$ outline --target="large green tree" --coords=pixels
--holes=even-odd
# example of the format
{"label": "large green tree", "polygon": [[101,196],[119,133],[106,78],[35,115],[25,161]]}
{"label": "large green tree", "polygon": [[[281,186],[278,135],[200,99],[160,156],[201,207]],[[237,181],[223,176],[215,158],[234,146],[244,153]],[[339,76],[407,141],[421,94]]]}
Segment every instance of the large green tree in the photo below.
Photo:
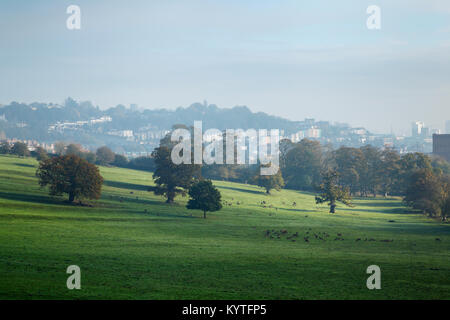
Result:
{"label": "large green tree", "polygon": [[0,154],[9,154],[11,152],[11,148],[8,142],[5,141],[0,143]]}
{"label": "large green tree", "polygon": [[406,194],[407,190],[410,186],[413,176],[418,170],[424,169],[431,172],[432,170],[432,163],[430,157],[422,153],[417,152],[415,153],[409,153],[402,156],[399,162],[399,178],[397,183],[396,188],[397,193],[404,195]]}
{"label": "large green tree", "polygon": [[99,165],[108,165],[114,162],[115,158],[115,154],[109,148],[105,146],[98,148],[96,152],[96,159]]}
{"label": "large green tree", "polygon": [[98,168],[94,165],[75,155],[68,155],[51,158],[41,162],[36,174],[39,179],[39,185],[42,187],[49,186],[50,195],[56,195],[69,194],[69,202],[72,202],[76,199],[88,198],[89,199],[99,199],[101,195],[101,191],[103,180]]}
{"label": "large green tree", "polygon": [[[273,175],[260,175],[260,169],[257,175],[256,175],[254,179],[255,179],[257,185],[265,189],[267,194],[270,194],[270,191],[274,189],[278,191],[282,189],[285,186],[284,181],[282,176],[281,169],[279,169],[277,173]],[[261,165],[261,167],[269,167],[269,165]]]}
{"label": "large green tree", "polygon": [[87,161],[92,164],[95,164],[96,162],[96,154],[92,152],[88,151],[86,152],[82,152],[79,156]]}
{"label": "large green tree", "polygon": [[65,154],[68,155],[72,155],[70,154],[76,155],[81,157],[82,152],[83,154],[82,147],[80,144],[71,143],[66,147]]}
{"label": "large green tree", "polygon": [[450,216],[450,175],[448,174],[444,174],[441,179],[442,188],[443,194],[443,200],[441,206],[441,214],[442,220],[447,220]]}
{"label": "large green tree", "polygon": [[367,145],[360,148],[363,155],[363,163],[358,166],[359,174],[359,182],[360,192],[361,196],[367,196],[371,193],[374,197],[380,189],[381,183],[381,178],[379,174],[381,167],[381,153],[379,149],[374,147],[370,145]]}
{"label": "large green tree", "polygon": [[206,212],[211,212],[220,210],[222,208],[221,199],[221,195],[218,189],[213,186],[211,180],[202,180],[195,183],[190,187],[189,192],[190,199],[187,204],[187,209],[195,209],[202,210],[204,214],[204,218],[206,219]]}
{"label": "large green tree", "polygon": [[41,147],[37,147],[35,151],[34,152],[38,161],[43,161],[48,159],[49,158],[48,154],[45,149]]}
{"label": "large green tree", "polygon": [[126,167],[128,164],[128,160],[124,155],[116,154],[115,153],[115,158],[113,164],[114,166],[121,167]]}
{"label": "large green tree", "polygon": [[11,153],[20,157],[30,156],[30,153],[26,144],[21,142],[15,142],[11,150]]}
{"label": "large green tree", "polygon": [[360,191],[360,185],[361,173],[364,169],[365,161],[363,152],[360,149],[348,147],[342,147],[334,152],[335,169],[339,174],[339,180],[342,185],[348,187],[350,194]]}
{"label": "large green tree", "polygon": [[200,166],[192,164],[174,164],[171,158],[171,146],[161,145],[153,151],[152,156],[154,158],[155,166],[153,177],[156,184],[155,194],[164,196],[167,198],[166,202],[172,204],[177,194],[185,195],[190,187],[193,183],[195,178],[200,176]]}
{"label": "large green tree", "polygon": [[448,179],[435,175],[431,169],[417,169],[410,175],[408,187],[406,189],[406,193],[404,200],[409,206],[420,210],[424,213],[430,216],[445,216],[448,214],[447,209],[449,194],[449,184]]}
{"label": "large green tree", "polygon": [[398,188],[400,176],[400,157],[399,153],[394,150],[390,149],[386,149],[381,152],[380,156],[381,160],[380,166],[378,172],[378,177],[380,180],[380,192],[386,197],[392,192],[398,191]]}
{"label": "large green tree", "polygon": [[431,160],[432,162],[433,171],[439,173],[450,175],[450,161],[449,163],[446,159],[439,156],[434,155]]}
{"label": "large green tree", "polygon": [[322,164],[322,150],[319,142],[306,139],[304,139],[298,143],[289,145],[290,144],[285,144],[285,148],[289,148],[289,149],[282,158],[281,162],[282,166],[283,177],[286,182],[286,187],[288,188],[300,190],[313,190],[314,186],[320,182],[320,175]]}
{"label": "large green tree", "polygon": [[330,207],[330,213],[334,213],[338,202],[340,202],[348,206],[352,206],[350,193],[348,187],[344,187],[339,184],[339,175],[336,171],[330,170],[324,173],[322,178],[323,180],[322,184],[320,184],[319,189],[320,194],[315,197],[316,203],[319,204],[327,202]]}

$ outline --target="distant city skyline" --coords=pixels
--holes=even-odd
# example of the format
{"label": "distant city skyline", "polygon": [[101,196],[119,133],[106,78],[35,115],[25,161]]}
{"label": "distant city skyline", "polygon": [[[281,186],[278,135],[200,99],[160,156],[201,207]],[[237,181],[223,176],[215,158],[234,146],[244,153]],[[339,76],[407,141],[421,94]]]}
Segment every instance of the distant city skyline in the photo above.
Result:
{"label": "distant city skyline", "polygon": [[[450,120],[443,120],[444,124],[443,128],[431,126],[420,120],[418,121],[413,121],[408,129],[401,130],[402,132],[391,127],[391,131],[381,132],[374,132],[372,133],[388,134],[393,133],[400,136],[419,136],[426,132],[426,133],[430,132],[430,136],[437,131],[441,134],[450,134]],[[92,105],[97,106],[102,110],[106,110],[109,108],[113,108],[118,106],[122,106],[133,111],[142,111],[147,109],[149,110],[164,109],[173,111],[178,108],[187,108],[192,105],[197,104],[203,104],[207,103],[207,106],[214,105],[222,109],[231,109],[234,107],[241,107],[239,106],[219,106],[213,103],[209,103],[206,99],[202,102],[195,102],[187,105],[174,107],[148,108],[142,107],[137,104],[132,103],[128,104],[123,104],[121,103],[105,107],[100,106],[94,103],[90,100],[80,100],[74,99],[75,101],[82,102],[88,101],[92,103]],[[300,121],[313,120],[318,122],[323,121],[336,125],[348,125],[353,128],[363,127],[368,130],[367,127],[355,125],[345,121],[336,121],[332,119],[318,119],[306,117],[302,119],[295,119],[295,120],[280,116],[280,117],[295,121]],[[51,104],[64,105],[64,102],[44,101],[32,101],[28,102],[20,101],[10,101],[15,102],[28,104],[37,103],[46,103]],[[268,112],[264,112],[269,115],[274,116],[279,116],[279,115]],[[4,115],[0,115],[0,120],[6,120]],[[253,112],[262,112],[252,110],[249,106],[245,106]],[[9,104],[0,103],[0,106]],[[67,97],[72,99],[72,97]]]}
{"label": "distant city skyline", "polygon": [[[445,123],[450,117],[450,2],[443,0],[399,0],[394,2],[386,0],[367,1],[351,0],[345,2],[323,1],[305,2],[281,0],[219,1],[196,0],[188,1],[133,1],[133,6],[123,1],[65,1],[38,0],[31,2],[5,0],[0,3],[0,71],[0,104],[7,104],[13,101],[29,103],[36,101],[62,103],[68,95],[77,100],[88,100],[104,109],[119,104],[136,104],[142,108],[174,108],[205,100],[220,107],[247,106],[254,112],[260,111],[292,120],[308,118],[333,122],[345,122],[354,127],[362,126],[373,132],[410,135],[412,122],[422,121],[429,127],[445,131]],[[67,7],[73,3],[81,8],[81,30],[66,29]],[[368,30],[366,7],[375,4],[381,8],[381,30]]]}

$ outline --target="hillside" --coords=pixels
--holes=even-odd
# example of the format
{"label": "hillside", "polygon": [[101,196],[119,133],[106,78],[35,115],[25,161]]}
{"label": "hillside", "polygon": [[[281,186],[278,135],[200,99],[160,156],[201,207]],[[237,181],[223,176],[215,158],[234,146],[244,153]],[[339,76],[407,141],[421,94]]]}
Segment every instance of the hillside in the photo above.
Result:
{"label": "hillside", "polygon": [[[6,139],[34,140],[38,142],[50,144],[57,141],[76,142],[90,149],[95,149],[106,144],[117,153],[148,153],[158,146],[161,138],[176,124],[182,124],[193,127],[194,121],[202,121],[203,129],[215,128],[220,130],[231,129],[279,129],[285,137],[289,137],[293,134],[299,134],[303,137],[324,138],[323,142],[339,145],[345,142],[349,145],[361,145],[361,131],[364,135],[371,135],[368,131],[360,128],[355,131],[348,126],[334,126],[325,121],[316,122],[312,119],[301,121],[294,121],[260,112],[252,112],[247,106],[236,106],[232,108],[220,108],[216,105],[196,103],[192,104],[188,107],[179,107],[174,110],[162,109],[149,109],[141,110],[120,105],[103,110],[88,101],[79,102],[69,98],[62,105],[50,103],[35,103],[27,104],[14,102],[0,107],[0,140]],[[299,110],[299,117],[303,117],[303,112]],[[380,142],[371,141],[376,144]]]}
{"label": "hillside", "polygon": [[[267,196],[259,187],[226,182],[215,182],[222,194],[225,205],[223,210],[209,214],[206,220],[202,219],[202,213],[185,209],[185,198],[177,198],[176,205],[166,205],[162,198],[146,191],[152,184],[151,173],[115,168],[101,168],[105,183],[102,199],[87,206],[69,206],[60,198],[53,198],[38,187],[34,174],[37,164],[35,160],[0,156],[0,272],[0,299],[450,299],[450,226],[408,211],[398,199],[358,199],[354,208],[339,207],[335,215],[328,214],[326,206],[315,206],[313,195],[285,190]],[[366,268],[373,264],[380,265],[382,273],[382,290],[367,290],[366,285]],[[82,274],[82,289],[69,291],[66,287],[66,267],[73,264],[80,266]],[[297,232],[299,237],[286,239]],[[286,229],[287,234],[276,235]],[[303,240],[309,234],[309,243]]]}
{"label": "hillside", "polygon": [[217,128],[221,130],[228,128],[239,128],[246,129],[250,128],[267,129],[279,128],[292,133],[300,128],[299,122],[292,121],[263,113],[254,113],[244,106],[237,106],[233,108],[219,108],[215,105],[208,105],[195,103],[186,108],[180,107],[175,110],[159,109],[152,109],[140,110],[127,108],[121,105],[103,110],[89,102],[77,102],[69,97],[63,105],[48,103],[37,103],[27,104],[14,102],[0,107],[0,131],[4,131],[7,137],[22,139],[36,139],[40,141],[71,140],[88,145],[100,145],[108,143],[117,143],[117,139],[122,140],[123,144],[131,145],[131,141],[120,139],[120,131],[129,130],[143,134],[151,133],[148,139],[144,136],[144,142],[166,130],[170,130],[174,124],[183,124],[191,127],[196,120],[203,121],[204,128]]}

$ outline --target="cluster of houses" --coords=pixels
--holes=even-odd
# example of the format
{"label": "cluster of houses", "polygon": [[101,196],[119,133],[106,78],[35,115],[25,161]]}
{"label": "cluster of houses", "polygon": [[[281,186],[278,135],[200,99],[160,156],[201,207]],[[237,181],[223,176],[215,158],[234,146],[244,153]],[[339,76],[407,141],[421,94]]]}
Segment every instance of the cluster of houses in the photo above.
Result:
{"label": "cluster of houses", "polygon": [[82,121],[68,122],[58,122],[55,124],[50,125],[48,129],[49,132],[63,132],[66,130],[75,130],[86,126],[98,124],[112,121],[112,118],[108,116],[102,116],[102,117],[94,119]]}

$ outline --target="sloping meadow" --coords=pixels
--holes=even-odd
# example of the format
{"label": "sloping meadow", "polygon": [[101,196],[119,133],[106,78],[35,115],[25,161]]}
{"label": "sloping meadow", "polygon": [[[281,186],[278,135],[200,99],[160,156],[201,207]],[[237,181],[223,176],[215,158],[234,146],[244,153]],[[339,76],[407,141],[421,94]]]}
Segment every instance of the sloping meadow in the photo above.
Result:
{"label": "sloping meadow", "polygon": [[[34,159],[0,156],[0,273],[0,298],[5,299],[450,299],[450,226],[411,211],[403,206],[400,199],[355,199],[355,207],[338,207],[336,215],[329,214],[326,206],[315,204],[314,195],[287,190],[266,195],[263,189],[249,185],[214,181],[222,194],[223,209],[202,220],[203,212],[185,209],[186,198],[178,197],[173,205],[166,205],[163,198],[149,191],[154,186],[151,173],[117,168],[100,168],[105,181],[101,200],[72,205],[65,203],[63,197],[49,197],[45,189],[39,189],[35,175],[37,163]],[[78,265],[81,271],[81,290],[69,290],[66,285],[68,265]],[[377,264],[381,270],[381,290],[368,290],[366,268]]]}

